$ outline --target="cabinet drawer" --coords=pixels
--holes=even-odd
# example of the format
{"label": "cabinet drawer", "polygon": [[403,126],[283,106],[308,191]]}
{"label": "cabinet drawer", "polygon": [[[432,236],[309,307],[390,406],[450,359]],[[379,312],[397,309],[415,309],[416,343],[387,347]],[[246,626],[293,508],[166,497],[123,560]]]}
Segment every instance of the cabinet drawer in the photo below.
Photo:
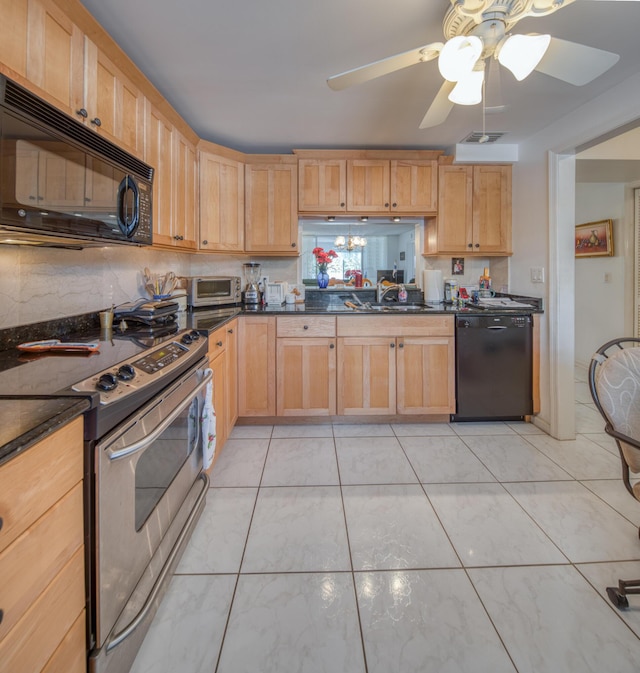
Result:
{"label": "cabinet drawer", "polygon": [[227,342],[227,327],[226,325],[217,329],[208,336],[208,352],[209,360],[214,360],[218,355],[226,350]]}
{"label": "cabinet drawer", "polygon": [[337,316],[337,336],[342,337],[350,336],[357,337],[369,335],[395,337],[410,336],[452,336],[454,332],[454,321],[453,316],[434,315],[426,316],[379,316],[360,315],[356,316]]}
{"label": "cabinet drawer", "polygon": [[83,478],[82,426],[82,418],[78,418],[61,429],[45,438],[0,468],[0,518],[2,518],[2,527],[0,531],[0,551],[2,551],[66,493]]}
{"label": "cabinet drawer", "polygon": [[297,317],[277,317],[277,337],[336,337],[336,318],[333,316],[325,316]]}
{"label": "cabinet drawer", "polygon": [[0,643],[0,661],[5,671],[40,672],[72,627],[85,606],[84,576],[84,549],[80,548],[73,556],[44,592]]}
{"label": "cabinet drawer", "polygon": [[86,673],[86,654],[85,611],[83,610],[54,653],[47,663],[41,673],[58,673],[62,671],[65,673]]}
{"label": "cabinet drawer", "polygon": [[0,607],[5,612],[0,627],[1,640],[19,620],[24,613],[62,569],[72,555],[83,543],[83,505],[82,484],[78,483],[72,490],[57,503],[11,545],[0,554],[0,575],[3,579],[0,589]]}

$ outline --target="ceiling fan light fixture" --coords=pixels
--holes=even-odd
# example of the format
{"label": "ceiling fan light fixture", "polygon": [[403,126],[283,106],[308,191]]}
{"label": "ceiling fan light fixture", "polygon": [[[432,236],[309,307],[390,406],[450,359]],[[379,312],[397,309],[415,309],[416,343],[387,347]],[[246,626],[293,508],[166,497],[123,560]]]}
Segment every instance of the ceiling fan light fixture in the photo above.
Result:
{"label": "ceiling fan light fixture", "polygon": [[440,53],[438,60],[438,65],[440,72],[444,79],[453,82],[457,82],[463,77],[473,70],[474,66],[481,55],[483,48],[482,40],[476,36],[457,36],[447,41]]}
{"label": "ceiling fan light fixture", "polygon": [[499,47],[497,57],[500,64],[510,70],[518,81],[525,79],[537,66],[546,52],[551,40],[551,35],[510,35]]}
{"label": "ceiling fan light fixture", "polygon": [[482,88],[484,80],[484,68],[470,71],[464,78],[459,80],[447,98],[452,102],[461,105],[476,105],[482,101]]}

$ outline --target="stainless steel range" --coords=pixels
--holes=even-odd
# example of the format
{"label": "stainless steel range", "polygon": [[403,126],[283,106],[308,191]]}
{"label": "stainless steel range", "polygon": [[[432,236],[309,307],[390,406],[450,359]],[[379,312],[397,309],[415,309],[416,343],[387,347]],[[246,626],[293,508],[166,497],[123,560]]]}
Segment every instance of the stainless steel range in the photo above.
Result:
{"label": "stainless steel range", "polygon": [[202,469],[201,415],[206,387],[211,378],[207,358],[207,339],[194,330],[179,331],[172,325],[158,338],[157,330],[117,333],[100,342],[100,352],[92,355],[20,356],[0,374],[4,393],[22,396],[86,395],[92,399],[92,408],[85,414],[85,476],[89,670],[93,673],[123,673],[129,670],[184,547],[204,505],[209,480]]}

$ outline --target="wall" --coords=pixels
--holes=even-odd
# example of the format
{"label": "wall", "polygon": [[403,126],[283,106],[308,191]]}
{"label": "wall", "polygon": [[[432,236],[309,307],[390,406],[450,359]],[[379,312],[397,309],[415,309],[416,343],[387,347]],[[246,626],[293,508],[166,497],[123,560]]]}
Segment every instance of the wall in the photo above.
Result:
{"label": "wall", "polygon": [[[625,244],[627,223],[624,218],[625,184],[582,183],[576,185],[576,224],[606,219],[613,219],[614,257],[575,258],[575,361],[587,367],[592,354],[605,342],[624,334],[624,311]],[[610,274],[610,282],[605,282],[605,274]]]}

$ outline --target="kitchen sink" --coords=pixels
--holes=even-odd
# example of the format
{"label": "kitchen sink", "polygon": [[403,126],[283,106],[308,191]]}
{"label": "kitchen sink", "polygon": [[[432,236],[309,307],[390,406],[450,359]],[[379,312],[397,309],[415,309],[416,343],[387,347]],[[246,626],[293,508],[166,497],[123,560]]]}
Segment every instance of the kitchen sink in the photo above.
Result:
{"label": "kitchen sink", "polygon": [[432,306],[425,304],[415,304],[393,303],[371,303],[364,306],[358,306],[355,310],[362,311],[397,312],[414,312],[432,308]]}

